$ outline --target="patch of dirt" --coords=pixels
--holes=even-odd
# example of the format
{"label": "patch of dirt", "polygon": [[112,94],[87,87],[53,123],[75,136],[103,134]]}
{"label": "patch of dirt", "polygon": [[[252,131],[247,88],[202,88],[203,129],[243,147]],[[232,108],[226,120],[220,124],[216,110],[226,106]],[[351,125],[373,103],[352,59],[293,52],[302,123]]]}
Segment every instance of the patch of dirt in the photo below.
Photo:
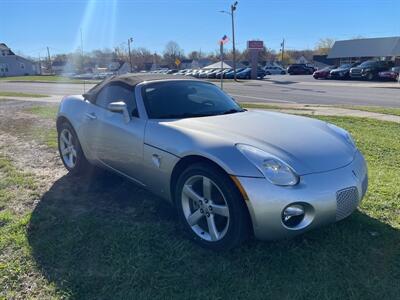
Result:
{"label": "patch of dirt", "polygon": [[17,101],[4,104],[4,100],[0,105],[0,153],[10,159],[13,165],[23,172],[33,174],[35,182],[38,186],[33,192],[23,189],[12,191],[12,197],[10,205],[17,212],[24,211],[28,208],[33,209],[45,198],[62,199],[64,210],[69,206],[71,215],[78,215],[91,210],[104,210],[108,213],[122,211],[131,216],[135,216],[135,221],[146,219],[150,215],[159,219],[170,218],[173,211],[169,205],[152,194],[120,177],[109,173],[96,170],[86,176],[78,177],[69,176],[61,161],[57,150],[48,147],[28,134],[27,126],[48,130],[55,127],[55,121],[39,117],[25,111],[32,106],[38,106],[37,102],[25,102]]}
{"label": "patch of dirt", "polygon": [[30,127],[43,128],[50,128],[55,125],[53,120],[40,118],[24,111],[37,103],[15,101],[1,101],[0,106],[0,153],[10,160],[16,168],[26,173],[33,174],[38,185],[37,189],[31,192],[19,190],[9,192],[15,195],[16,199],[12,200],[14,212],[22,212],[27,205],[31,208],[36,205],[40,198],[41,194],[48,190],[55,181],[66,174],[66,172],[58,156],[57,151],[37,142],[28,134]]}

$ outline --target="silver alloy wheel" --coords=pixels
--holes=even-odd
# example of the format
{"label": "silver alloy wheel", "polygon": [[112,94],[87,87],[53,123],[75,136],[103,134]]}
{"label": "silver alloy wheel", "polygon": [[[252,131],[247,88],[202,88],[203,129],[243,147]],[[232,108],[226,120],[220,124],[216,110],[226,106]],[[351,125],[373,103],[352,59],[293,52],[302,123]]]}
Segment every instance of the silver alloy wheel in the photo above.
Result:
{"label": "silver alloy wheel", "polygon": [[201,238],[205,240],[214,242],[220,240],[226,235],[230,223],[229,209],[224,195],[218,186],[209,178],[201,175],[196,175],[187,179],[182,189],[181,200],[183,212],[187,222],[193,231]]}
{"label": "silver alloy wheel", "polygon": [[65,164],[71,169],[75,167],[77,160],[77,153],[75,148],[75,144],[74,137],[68,128],[64,128],[61,132],[60,134],[59,141],[61,156]]}

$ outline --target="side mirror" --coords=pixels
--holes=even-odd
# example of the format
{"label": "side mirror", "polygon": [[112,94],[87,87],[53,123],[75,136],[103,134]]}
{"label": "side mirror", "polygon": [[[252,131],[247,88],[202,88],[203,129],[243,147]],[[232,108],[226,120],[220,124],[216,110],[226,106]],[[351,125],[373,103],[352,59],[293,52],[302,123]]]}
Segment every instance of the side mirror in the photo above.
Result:
{"label": "side mirror", "polygon": [[127,124],[131,119],[131,118],[128,111],[126,103],[122,101],[116,101],[118,102],[113,102],[108,105],[108,109],[109,111],[118,113],[122,113],[125,121]]}

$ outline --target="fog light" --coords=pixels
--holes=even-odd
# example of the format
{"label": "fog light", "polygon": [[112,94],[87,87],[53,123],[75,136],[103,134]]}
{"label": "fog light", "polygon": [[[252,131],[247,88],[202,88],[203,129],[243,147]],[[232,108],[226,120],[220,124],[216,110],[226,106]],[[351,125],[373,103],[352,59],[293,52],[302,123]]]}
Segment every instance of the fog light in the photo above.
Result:
{"label": "fog light", "polygon": [[305,214],[305,210],[303,206],[299,204],[294,204],[286,207],[283,211],[282,216],[282,220],[284,224],[288,227],[294,227],[301,223],[301,222],[304,218]]}

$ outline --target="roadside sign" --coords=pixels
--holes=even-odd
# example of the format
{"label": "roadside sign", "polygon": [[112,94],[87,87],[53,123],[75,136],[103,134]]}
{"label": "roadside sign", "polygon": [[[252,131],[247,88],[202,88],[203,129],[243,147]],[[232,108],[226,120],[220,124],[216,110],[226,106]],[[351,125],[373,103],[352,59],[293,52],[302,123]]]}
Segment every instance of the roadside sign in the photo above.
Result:
{"label": "roadside sign", "polygon": [[177,58],[176,57],[175,63],[178,68],[181,63],[181,61]]}
{"label": "roadside sign", "polygon": [[255,49],[259,50],[263,49],[264,45],[263,46],[263,41],[254,40],[252,41],[248,41],[247,44],[247,49]]}

